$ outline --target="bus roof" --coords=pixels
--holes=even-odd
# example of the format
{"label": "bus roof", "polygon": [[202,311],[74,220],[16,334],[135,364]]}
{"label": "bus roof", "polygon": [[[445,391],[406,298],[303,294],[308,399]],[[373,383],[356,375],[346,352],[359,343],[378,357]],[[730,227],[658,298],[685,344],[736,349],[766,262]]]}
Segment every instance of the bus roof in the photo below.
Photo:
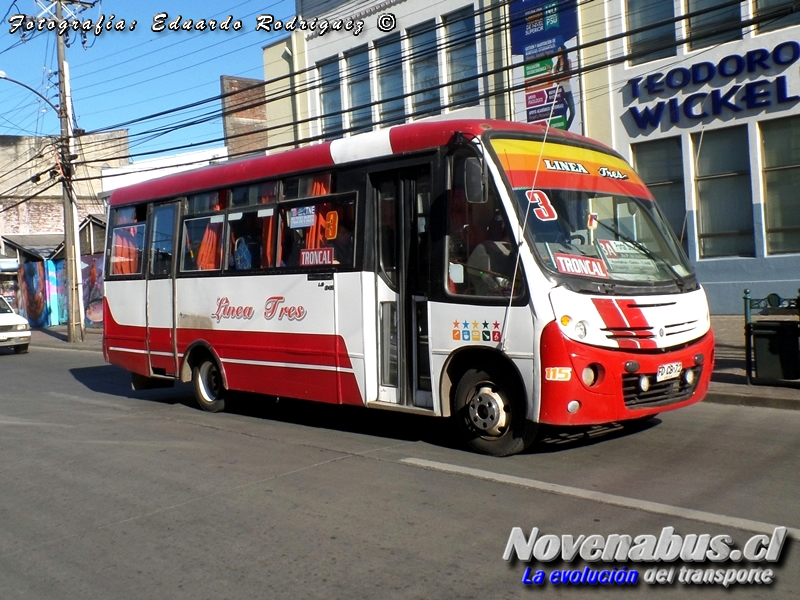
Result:
{"label": "bus roof", "polygon": [[[410,123],[269,155],[248,157],[165,176],[114,190],[109,199],[110,207],[145,201],[170,198],[222,187],[233,186],[307,170],[314,170],[367,159],[435,148],[448,144],[456,133],[480,135],[489,131],[524,132],[542,135],[545,131],[545,126],[487,119],[483,120],[447,120]],[[587,138],[552,128],[548,133],[548,137],[590,142]],[[592,141],[592,145],[608,150],[604,145]]]}

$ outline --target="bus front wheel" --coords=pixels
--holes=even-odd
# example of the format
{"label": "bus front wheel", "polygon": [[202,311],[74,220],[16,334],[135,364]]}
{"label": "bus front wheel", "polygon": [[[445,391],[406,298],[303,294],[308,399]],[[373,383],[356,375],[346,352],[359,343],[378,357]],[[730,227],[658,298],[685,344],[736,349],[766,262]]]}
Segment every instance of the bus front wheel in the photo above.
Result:
{"label": "bus front wheel", "polygon": [[473,369],[466,372],[460,380],[455,393],[454,415],[461,433],[471,448],[479,452],[494,456],[508,456],[522,451],[535,440],[539,425],[526,419],[520,387],[508,376],[504,377],[498,373]]}
{"label": "bus front wheel", "polygon": [[203,409],[210,412],[219,412],[225,409],[225,389],[222,380],[222,375],[216,362],[212,359],[208,358],[203,358],[201,362],[194,367],[192,373],[192,378],[196,399],[199,406]]}

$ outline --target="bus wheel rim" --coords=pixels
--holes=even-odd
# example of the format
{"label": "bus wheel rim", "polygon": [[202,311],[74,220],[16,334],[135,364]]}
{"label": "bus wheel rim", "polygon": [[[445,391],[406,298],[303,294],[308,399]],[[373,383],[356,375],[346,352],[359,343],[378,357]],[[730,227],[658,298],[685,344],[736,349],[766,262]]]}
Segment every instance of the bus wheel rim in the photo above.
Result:
{"label": "bus wheel rim", "polygon": [[203,394],[208,402],[212,402],[218,399],[220,386],[219,383],[219,373],[213,364],[206,362],[201,368],[201,385]]}
{"label": "bus wheel rim", "polygon": [[477,389],[467,405],[470,424],[483,435],[487,435],[495,437],[500,436],[507,430],[509,415],[503,397],[488,386],[483,386]]}

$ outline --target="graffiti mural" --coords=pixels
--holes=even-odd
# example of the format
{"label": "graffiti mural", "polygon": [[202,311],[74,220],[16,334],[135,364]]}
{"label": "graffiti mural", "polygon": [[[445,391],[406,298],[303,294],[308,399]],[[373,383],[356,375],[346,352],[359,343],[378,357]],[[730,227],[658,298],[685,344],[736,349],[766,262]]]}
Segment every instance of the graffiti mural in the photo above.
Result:
{"label": "graffiti mural", "polygon": [[44,262],[31,262],[20,265],[19,275],[19,293],[18,297],[20,312],[27,319],[32,327],[44,327],[50,325],[50,308],[47,303],[46,288],[47,283]]}
{"label": "graffiti mural", "polygon": [[103,253],[81,256],[82,277],[83,285],[84,317],[84,323],[86,327],[103,327]]}

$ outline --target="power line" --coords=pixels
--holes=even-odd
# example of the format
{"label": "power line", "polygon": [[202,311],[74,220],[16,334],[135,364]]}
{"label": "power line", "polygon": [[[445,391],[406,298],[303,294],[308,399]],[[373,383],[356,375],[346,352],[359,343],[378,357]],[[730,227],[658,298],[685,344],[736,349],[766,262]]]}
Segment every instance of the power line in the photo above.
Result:
{"label": "power line", "polygon": [[[719,6],[715,6],[681,15],[649,26],[630,30],[571,48],[570,52],[580,51],[598,45],[621,39],[663,24],[670,24],[718,10]],[[177,129],[191,126],[209,119],[217,118],[243,110],[257,106],[263,103],[285,98],[294,93],[303,93],[316,86],[316,81],[312,80],[299,89],[296,87],[286,95],[268,97],[265,101],[233,107],[227,111],[215,112],[204,119],[186,122],[159,130],[159,136],[166,131],[173,131]],[[408,91],[397,97],[378,100],[368,103],[297,121],[295,123],[304,123],[313,122],[324,116],[336,116],[398,99],[404,99],[417,93],[413,91]],[[585,66],[574,70],[574,75],[605,67],[649,54],[654,51],[650,47],[646,51],[630,53],[622,56],[615,57],[601,63]],[[132,154],[128,156],[142,156],[197,147],[199,143],[193,143],[175,146],[157,151]],[[520,89],[524,85],[509,86],[495,92],[483,93],[479,99],[487,99]],[[731,30],[740,29],[752,22],[757,22],[774,18],[775,13],[782,11],[773,11],[765,15],[743,23],[729,26]],[[515,68],[516,64],[478,73],[478,78],[484,78],[497,74],[501,74]],[[669,48],[699,40],[710,34],[692,36],[670,43]],[[250,133],[264,132],[287,127],[291,123],[281,123],[269,127],[256,129]],[[439,44],[431,53],[438,52],[459,41],[450,40]],[[437,89],[468,81],[463,80],[440,83],[430,89]],[[317,65],[299,71],[296,75],[314,72]],[[203,141],[203,143],[214,143],[225,140],[221,137]],[[405,117],[423,116],[424,112],[419,112]],[[729,2],[720,6],[727,6],[737,4],[739,2]],[[505,27],[505,23],[501,22],[492,27]],[[211,101],[222,96],[216,96],[200,103]],[[354,127],[341,131],[347,133],[352,132]],[[261,83],[241,91],[265,85]],[[545,57],[553,58],[558,55],[554,53]],[[403,56],[398,59],[398,63],[407,58]],[[319,136],[308,141],[319,139],[324,136]],[[714,35],[725,29],[718,29]],[[279,81],[284,78],[279,78],[271,82]],[[453,107],[448,104],[444,109]]]}

